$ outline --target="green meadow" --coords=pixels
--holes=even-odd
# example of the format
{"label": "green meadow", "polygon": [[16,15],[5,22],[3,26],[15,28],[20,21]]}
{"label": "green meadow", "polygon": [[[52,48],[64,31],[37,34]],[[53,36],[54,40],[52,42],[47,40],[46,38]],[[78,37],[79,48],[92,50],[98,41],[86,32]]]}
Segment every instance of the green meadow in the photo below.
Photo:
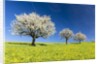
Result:
{"label": "green meadow", "polygon": [[91,59],[95,59],[95,43],[93,42],[83,42],[80,44],[76,43],[75,45],[75,43],[67,44],[67,45],[64,43],[36,43],[36,46],[31,46],[31,44],[29,43],[11,42],[6,42],[5,45],[5,63],[9,64],[11,63],[15,63],[30,62],[37,62],[52,61],[61,61],[74,60],[78,60]]}

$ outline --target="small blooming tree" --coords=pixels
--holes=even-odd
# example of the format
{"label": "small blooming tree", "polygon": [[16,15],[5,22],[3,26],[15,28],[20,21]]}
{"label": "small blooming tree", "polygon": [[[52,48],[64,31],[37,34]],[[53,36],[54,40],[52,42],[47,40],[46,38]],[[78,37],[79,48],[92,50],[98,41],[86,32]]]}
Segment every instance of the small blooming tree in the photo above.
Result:
{"label": "small blooming tree", "polygon": [[68,40],[71,36],[72,38],[73,33],[72,30],[71,30],[67,28],[65,29],[63,29],[60,33],[60,35],[61,37],[66,39],[66,45]]}
{"label": "small blooming tree", "polygon": [[53,22],[52,22],[50,17],[45,15],[44,16],[40,16],[39,14],[33,12],[33,13],[28,14],[24,13],[25,14],[16,15],[16,19],[11,23],[12,31],[13,34],[15,35],[19,35],[28,36],[32,37],[33,41],[32,39],[32,45],[35,46],[35,40],[40,37],[47,38],[49,36],[54,34],[55,32],[55,26]]}
{"label": "small blooming tree", "polygon": [[86,39],[86,35],[80,32],[78,33],[74,36],[74,40],[79,41],[79,43],[82,43],[80,42]]}

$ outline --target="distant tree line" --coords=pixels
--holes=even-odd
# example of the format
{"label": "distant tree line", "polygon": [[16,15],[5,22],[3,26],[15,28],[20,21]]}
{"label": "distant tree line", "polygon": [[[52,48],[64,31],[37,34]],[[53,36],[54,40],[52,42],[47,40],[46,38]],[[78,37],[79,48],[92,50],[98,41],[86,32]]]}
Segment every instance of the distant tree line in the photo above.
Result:
{"label": "distant tree line", "polygon": [[[38,14],[34,12],[33,13],[27,14],[26,13],[18,15],[14,15],[16,16],[16,19],[12,21],[14,22],[11,23],[12,31],[11,29],[12,33],[12,34],[17,35],[28,36],[32,37],[32,45],[35,46],[35,40],[40,37],[46,38],[52,35],[56,32],[55,25],[52,21],[50,16],[45,15],[41,16]],[[75,39],[73,40],[79,41],[77,42],[82,43],[80,42],[86,39],[86,35],[80,32],[79,32],[74,35],[72,30],[71,30],[67,28],[66,28],[64,29],[60,32],[60,35],[61,37],[66,39],[66,44],[67,44],[69,39],[72,37]]]}

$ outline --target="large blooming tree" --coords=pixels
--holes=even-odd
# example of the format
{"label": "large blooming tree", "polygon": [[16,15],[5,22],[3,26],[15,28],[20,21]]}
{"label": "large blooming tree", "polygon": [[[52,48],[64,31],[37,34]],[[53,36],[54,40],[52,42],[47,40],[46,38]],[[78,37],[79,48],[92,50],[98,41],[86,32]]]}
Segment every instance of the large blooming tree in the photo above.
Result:
{"label": "large blooming tree", "polygon": [[54,34],[55,32],[55,26],[53,22],[52,22],[50,17],[45,15],[41,16],[38,14],[34,12],[33,12],[29,14],[23,13],[25,14],[15,15],[16,17],[15,21],[14,19],[13,22],[11,24],[12,29],[12,33],[15,35],[19,35],[28,36],[32,37],[32,45],[35,46],[35,40],[40,37],[47,38],[49,36]]}

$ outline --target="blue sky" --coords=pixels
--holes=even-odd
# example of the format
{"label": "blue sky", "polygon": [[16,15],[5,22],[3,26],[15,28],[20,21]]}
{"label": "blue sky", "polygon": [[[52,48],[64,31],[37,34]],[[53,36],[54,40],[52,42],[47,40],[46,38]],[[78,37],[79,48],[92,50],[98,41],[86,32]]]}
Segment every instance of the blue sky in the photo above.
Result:
{"label": "blue sky", "polygon": [[[11,34],[10,29],[11,31],[11,27],[10,25],[13,19],[14,21],[15,17],[15,13],[16,14],[28,13],[35,12],[41,15],[49,15],[52,19],[52,20],[55,24],[56,29],[56,33],[48,38],[46,39],[40,38],[36,39],[36,42],[65,42],[65,40],[60,38],[59,33],[60,31],[65,28],[70,28],[74,33],[75,35],[77,32],[81,32],[85,34],[86,34],[87,38],[86,42],[87,41],[90,41],[95,39],[95,6],[93,5],[72,4],[64,4],[52,3],[48,3],[32,2],[26,2],[10,1],[6,1],[5,8],[5,40],[8,41],[16,41],[27,42],[31,42],[31,37],[23,36],[16,36]],[[73,39],[70,39],[69,42],[74,42]]]}

